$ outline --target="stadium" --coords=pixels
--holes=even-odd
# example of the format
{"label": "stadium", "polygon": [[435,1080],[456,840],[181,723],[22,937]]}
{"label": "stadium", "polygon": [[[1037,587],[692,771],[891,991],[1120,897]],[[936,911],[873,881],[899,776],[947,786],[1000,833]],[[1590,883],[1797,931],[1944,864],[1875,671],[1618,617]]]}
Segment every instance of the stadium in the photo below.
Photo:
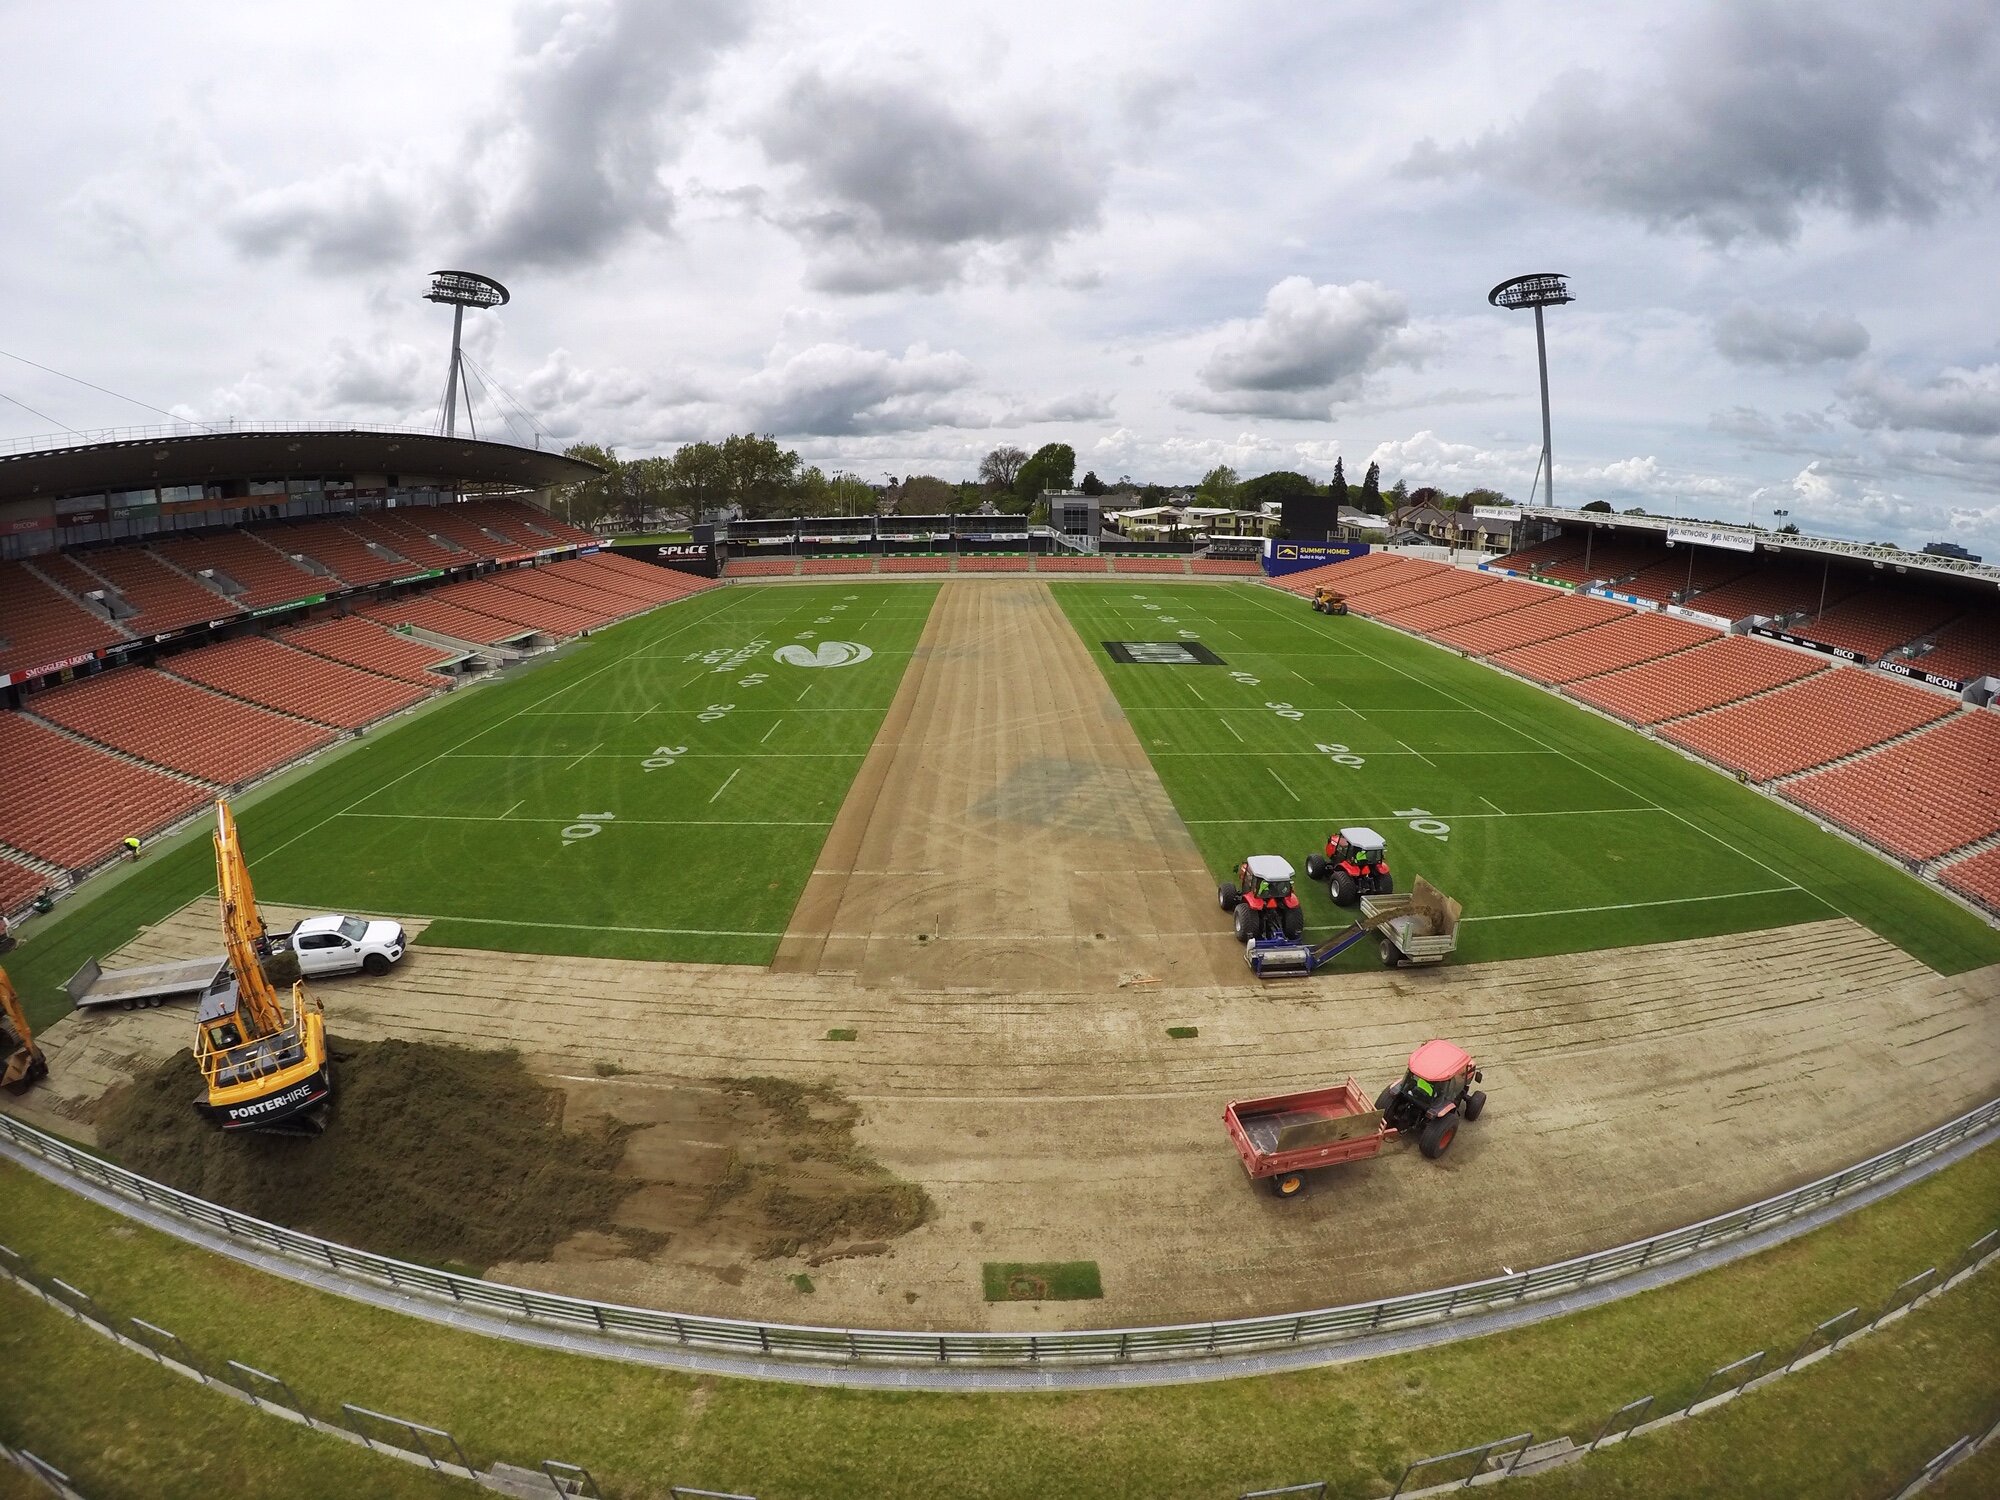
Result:
{"label": "stadium", "polygon": [[[550,508],[588,465],[515,445],[411,432],[249,429],[125,434],[0,458],[0,897],[19,941],[5,961],[48,1073],[5,1109],[11,1280],[72,1320],[31,1347],[159,1379],[180,1403],[232,1388],[251,1444],[335,1441],[283,1426],[289,1412],[368,1438],[325,1492],[443,1493],[454,1475],[511,1493],[941,1493],[982,1464],[964,1493],[1234,1493],[1304,1481],[1359,1495],[1557,1468],[1594,1493],[1664,1417],[1800,1379],[1921,1298],[1983,1306],[2000,1070],[1999,569],[1818,539],[1537,507],[1497,559],[1435,547],[1272,541],[1255,561],[1193,549],[1078,550],[1050,533],[843,541],[839,522],[797,523],[782,550],[742,539],[610,544]],[[320,911],[397,924],[396,962],[313,986],[339,1077],[324,1134],[305,1142],[219,1134],[189,1111],[195,992],[102,1003],[117,975],[218,961],[216,800],[230,801],[270,929]],[[1223,1111],[1356,1078],[1361,1108],[1432,1037],[1466,1050],[1490,1099],[1436,1161],[1390,1138],[1378,1158],[1256,1180]],[[1249,855],[1298,862],[1351,829],[1374,833],[1395,887],[1448,897],[1446,961],[1301,879],[1297,976],[1254,973],[1217,890]],[[728,1441],[652,1462],[579,1415],[579,1388],[661,1377],[739,1410]],[[1788,1254],[1857,1272],[1878,1303],[1812,1341],[1827,1288],[1773,1285],[1769,1331],[1708,1286]],[[414,1343],[452,1338],[471,1393],[518,1360],[559,1396],[540,1418],[460,1410]],[[1416,1347],[1445,1399],[1410,1429],[1374,1428],[1373,1356]],[[1533,1328],[1574,1372],[1527,1425],[1490,1387]],[[296,1317],[298,1350],[206,1337],[188,1287]],[[1373,1436],[1275,1440],[1353,1390]],[[1085,1404],[973,1414],[948,1393],[1054,1390]],[[1164,1437],[1207,1400],[1242,1434],[1191,1454]],[[1066,1458],[1005,1458],[1009,1433],[1043,1433]],[[933,1393],[919,1406],[860,1407],[879,1388]],[[1155,1408],[1105,1405],[1114,1386],[1158,1388]],[[1075,1422],[1105,1436],[1088,1458],[1054,1436]],[[547,1191],[565,1155],[590,1183]],[[1161,1444],[1173,1481],[1128,1450]]]}

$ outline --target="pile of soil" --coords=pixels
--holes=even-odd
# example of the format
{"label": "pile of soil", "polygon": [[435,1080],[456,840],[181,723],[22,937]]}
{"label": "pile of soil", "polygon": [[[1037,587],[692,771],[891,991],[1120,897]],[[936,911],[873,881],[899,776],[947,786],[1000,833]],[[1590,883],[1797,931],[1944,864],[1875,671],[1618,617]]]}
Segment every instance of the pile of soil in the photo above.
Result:
{"label": "pile of soil", "polygon": [[335,1103],[328,1129],[318,1138],[220,1132],[191,1109],[202,1085],[190,1051],[181,1051],[106,1098],[98,1124],[101,1143],[121,1164],[156,1180],[255,1216],[386,1255],[457,1269],[482,1270],[501,1261],[545,1260],[560,1242],[580,1230],[605,1229],[636,1181],[617,1172],[631,1126],[605,1120],[566,1130],[563,1092],[537,1083],[517,1054],[402,1041],[344,1042],[330,1040],[336,1075]]}

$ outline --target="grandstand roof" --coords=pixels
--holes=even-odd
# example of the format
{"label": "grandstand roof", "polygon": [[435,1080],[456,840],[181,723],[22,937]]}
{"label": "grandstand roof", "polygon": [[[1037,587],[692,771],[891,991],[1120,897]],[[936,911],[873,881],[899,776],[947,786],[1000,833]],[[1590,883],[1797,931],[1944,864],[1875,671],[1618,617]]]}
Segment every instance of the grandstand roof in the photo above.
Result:
{"label": "grandstand roof", "polygon": [[562,455],[507,443],[396,429],[262,426],[193,432],[184,428],[122,429],[106,434],[85,433],[62,445],[0,453],[0,501],[104,490],[199,483],[224,478],[359,472],[419,475],[464,482],[509,484],[532,489],[587,480],[601,472],[594,465]]}

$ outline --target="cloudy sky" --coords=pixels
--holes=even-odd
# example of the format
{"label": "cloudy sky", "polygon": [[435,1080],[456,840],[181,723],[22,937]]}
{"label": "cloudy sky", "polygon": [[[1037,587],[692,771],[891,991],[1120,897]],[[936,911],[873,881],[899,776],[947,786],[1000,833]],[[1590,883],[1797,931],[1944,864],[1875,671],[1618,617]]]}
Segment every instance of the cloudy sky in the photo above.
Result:
{"label": "cloudy sky", "polygon": [[1528,492],[1540,443],[1531,317],[1489,309],[1486,289],[1521,271],[1567,272],[1579,301],[1550,315],[1557,498],[1768,522],[1779,507],[1812,530],[1910,544],[1946,537],[2000,555],[2000,48],[1990,0],[1610,5],[1557,12],[1545,4],[1406,1],[941,5],[935,0],[531,0],[522,4],[24,4],[0,5],[2,259],[0,440],[159,420],[147,411],[20,364],[25,357],[187,417],[429,423],[442,388],[449,316],[419,295],[438,266],[484,270],[515,292],[504,312],[469,315],[468,351],[554,443],[599,440],[634,455],[745,429],[771,432],[828,468],[968,477],[991,446],[1066,440],[1099,476],[1188,481],[1220,462],[1244,473],[1381,463],[1385,480]]}

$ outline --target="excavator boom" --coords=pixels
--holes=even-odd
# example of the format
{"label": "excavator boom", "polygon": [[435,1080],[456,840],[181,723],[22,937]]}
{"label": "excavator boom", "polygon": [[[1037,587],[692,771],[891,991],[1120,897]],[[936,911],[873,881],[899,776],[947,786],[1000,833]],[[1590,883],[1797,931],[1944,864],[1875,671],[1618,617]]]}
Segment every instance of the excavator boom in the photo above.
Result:
{"label": "excavator boom", "polygon": [[40,1049],[36,1046],[19,997],[4,970],[0,970],[0,1087],[19,1094],[48,1073],[48,1065]]}
{"label": "excavator boom", "polygon": [[267,1036],[283,1028],[286,1019],[275,992],[264,973],[260,948],[265,933],[228,803],[218,800],[214,841],[223,932],[230,965],[237,982],[239,1015],[247,1038]]}

